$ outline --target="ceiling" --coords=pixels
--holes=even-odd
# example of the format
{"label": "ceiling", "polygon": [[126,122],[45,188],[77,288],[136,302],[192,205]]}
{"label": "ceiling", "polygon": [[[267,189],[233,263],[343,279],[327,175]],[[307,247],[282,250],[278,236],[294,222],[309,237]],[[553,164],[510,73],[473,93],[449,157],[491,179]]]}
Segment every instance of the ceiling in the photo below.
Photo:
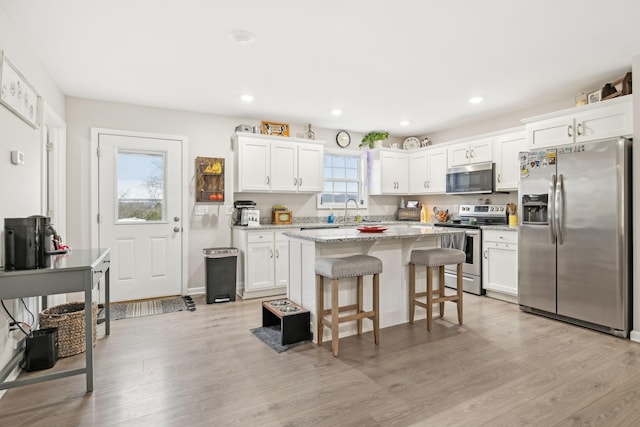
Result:
{"label": "ceiling", "polygon": [[[317,127],[357,131],[386,130],[394,136],[423,135],[573,97],[579,92],[590,92],[630,71],[632,57],[640,53],[640,2],[636,0],[458,0],[454,1],[414,0],[270,0],[0,0],[0,6],[21,31],[64,94],[69,96],[288,123],[311,123]],[[246,30],[255,35],[255,42],[243,46],[227,37],[232,30]],[[484,103],[473,105],[467,101],[474,96],[484,96]],[[242,94],[252,94],[253,103],[241,102]],[[336,107],[344,112],[338,117],[330,113]],[[401,127],[402,119],[411,123]]]}

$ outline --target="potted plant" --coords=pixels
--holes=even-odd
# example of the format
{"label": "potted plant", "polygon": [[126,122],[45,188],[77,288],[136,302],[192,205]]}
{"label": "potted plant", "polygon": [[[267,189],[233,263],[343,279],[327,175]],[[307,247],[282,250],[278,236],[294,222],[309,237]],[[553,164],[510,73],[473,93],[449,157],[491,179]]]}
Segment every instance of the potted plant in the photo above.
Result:
{"label": "potted plant", "polygon": [[377,141],[381,142],[389,137],[389,132],[372,131],[363,136],[361,144],[360,142],[359,147],[363,147],[367,146],[373,149]]}

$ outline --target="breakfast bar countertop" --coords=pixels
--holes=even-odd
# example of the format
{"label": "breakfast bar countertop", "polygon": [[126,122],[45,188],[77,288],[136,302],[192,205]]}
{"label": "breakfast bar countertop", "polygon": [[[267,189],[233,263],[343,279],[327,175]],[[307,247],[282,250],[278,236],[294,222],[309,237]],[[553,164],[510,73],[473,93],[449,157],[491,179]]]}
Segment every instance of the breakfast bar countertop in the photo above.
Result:
{"label": "breakfast bar countertop", "polygon": [[431,237],[439,235],[447,235],[460,233],[463,231],[443,228],[435,228],[428,224],[422,225],[399,225],[379,226],[387,229],[381,232],[361,232],[357,228],[364,228],[368,226],[361,226],[350,228],[339,228],[317,229],[294,231],[287,231],[282,234],[288,237],[312,241],[318,243],[353,242],[398,239],[406,239],[423,237]]}

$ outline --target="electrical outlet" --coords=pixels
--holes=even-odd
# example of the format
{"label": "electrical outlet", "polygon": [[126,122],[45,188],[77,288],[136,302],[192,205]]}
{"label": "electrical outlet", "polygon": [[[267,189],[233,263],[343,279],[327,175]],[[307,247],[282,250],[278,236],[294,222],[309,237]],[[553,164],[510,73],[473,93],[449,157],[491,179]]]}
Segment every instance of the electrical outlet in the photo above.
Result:
{"label": "electrical outlet", "polygon": [[208,215],[209,213],[209,207],[206,205],[196,205],[195,208],[195,215],[198,216]]}

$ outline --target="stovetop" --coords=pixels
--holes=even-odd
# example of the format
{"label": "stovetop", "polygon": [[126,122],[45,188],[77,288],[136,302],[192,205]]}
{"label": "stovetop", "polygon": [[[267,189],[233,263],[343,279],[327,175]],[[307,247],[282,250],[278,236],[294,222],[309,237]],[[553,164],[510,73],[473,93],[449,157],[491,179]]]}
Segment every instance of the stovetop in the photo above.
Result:
{"label": "stovetop", "polygon": [[449,227],[473,229],[478,229],[484,225],[504,225],[508,224],[507,210],[505,205],[490,205],[485,204],[481,205],[461,205],[458,210],[458,215],[460,219],[444,223],[435,223],[434,226],[445,227]]}

